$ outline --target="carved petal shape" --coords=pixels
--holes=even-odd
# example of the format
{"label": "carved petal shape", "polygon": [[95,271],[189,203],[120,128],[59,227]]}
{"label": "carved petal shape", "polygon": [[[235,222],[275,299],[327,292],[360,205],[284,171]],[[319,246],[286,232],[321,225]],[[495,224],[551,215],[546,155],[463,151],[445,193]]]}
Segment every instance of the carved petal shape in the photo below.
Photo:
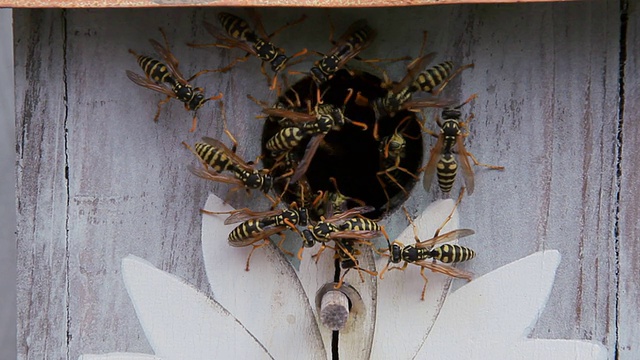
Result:
{"label": "carved petal shape", "polygon": [[[434,323],[448,291],[451,280],[449,276],[424,270],[429,280],[425,300],[421,301],[420,297],[424,282],[419,273],[419,267],[410,263],[405,271],[391,271],[386,273],[383,280],[378,281],[377,303],[378,309],[376,323],[377,329],[373,344],[373,350],[377,358],[404,358],[417,352]],[[414,222],[418,229],[420,239],[424,240],[433,237],[436,230],[451,212],[455,202],[450,199],[436,201],[429,205]],[[409,225],[397,239],[405,245],[415,243],[413,228]],[[459,221],[458,213],[456,210],[451,219],[443,229],[441,233],[457,229]],[[378,269],[382,269],[386,264],[388,258],[382,257],[378,263]]]}
{"label": "carved petal shape", "polygon": [[245,328],[242,324],[220,305],[177,277],[157,269],[145,260],[129,255],[122,260],[122,268],[125,285],[147,338],[156,355],[165,360],[218,358],[255,359],[268,359],[273,358],[267,351]]}
{"label": "carved petal shape", "polygon": [[545,306],[554,281],[556,269],[561,259],[558,251],[550,250],[533,254],[504,266],[470,282],[448,295],[436,322],[423,346],[417,354],[415,358],[445,359],[606,359],[606,352],[603,346],[583,341],[557,340],[533,340],[527,338]]}
{"label": "carved petal shape", "polygon": [[[202,215],[202,245],[206,272],[209,280],[214,299],[231,312],[263,344],[276,359],[327,359],[327,355],[313,310],[313,297],[308,298],[293,267],[274,246],[266,246],[256,250],[251,260],[251,268],[249,272],[245,272],[245,263],[252,246],[243,248],[229,247],[227,238],[230,231],[238,224],[224,225],[225,215]],[[208,199],[205,208],[212,211],[228,211],[233,209],[212,193]]]}

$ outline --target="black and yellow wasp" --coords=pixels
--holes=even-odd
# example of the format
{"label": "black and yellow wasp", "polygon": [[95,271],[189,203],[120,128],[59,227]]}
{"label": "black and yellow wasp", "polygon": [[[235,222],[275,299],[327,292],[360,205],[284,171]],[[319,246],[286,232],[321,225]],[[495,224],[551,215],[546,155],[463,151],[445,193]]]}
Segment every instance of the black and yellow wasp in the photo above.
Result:
{"label": "black and yellow wasp", "polygon": [[[224,33],[219,30],[216,26],[208,22],[204,21],[204,27],[218,42],[214,44],[187,44],[192,47],[209,47],[213,46],[223,48],[238,48],[248,52],[245,56],[236,59],[226,66],[222,68],[213,70],[203,70],[196,75],[208,72],[225,72],[229,70],[239,62],[246,61],[252,54],[262,61],[261,70],[271,85],[270,88],[275,90],[278,73],[284,69],[290,59],[306,54],[308,50],[304,49],[288,58],[285,54],[283,50],[275,46],[270,40],[281,31],[287,28],[302,22],[306,17],[304,15],[296,21],[286,24],[272,33],[268,35],[265,30],[259,14],[255,11],[250,11],[251,16],[256,27],[256,31],[251,27],[247,21],[231,13],[222,12],[218,14],[218,19],[224,31]],[[265,70],[265,63],[269,63],[274,74],[273,80],[270,79]]]}
{"label": "black and yellow wasp", "polygon": [[170,50],[169,44],[166,35],[162,29],[160,29],[165,43],[165,47],[153,39],[149,40],[152,46],[162,59],[162,61],[157,60],[150,57],[138,54],[129,48],[129,52],[136,56],[138,63],[145,73],[145,78],[127,69],[126,73],[129,79],[138,85],[161,93],[166,95],[167,97],[159,102],[154,121],[158,120],[162,105],[166,104],[172,97],[183,102],[186,110],[194,112],[192,124],[190,132],[195,131],[197,122],[196,111],[204,105],[207,101],[221,99],[222,93],[216,96],[206,98],[203,93],[203,89],[198,87],[194,88],[187,82],[195,77],[186,80],[178,68],[179,63]]}
{"label": "black and yellow wasp", "polygon": [[406,155],[406,149],[407,137],[413,140],[417,140],[420,138],[414,138],[403,132],[411,121],[416,121],[412,115],[408,115],[399,122],[392,134],[381,139],[379,148],[380,156],[380,169],[376,174],[378,180],[384,192],[387,199],[387,206],[389,206],[390,198],[387,189],[387,180],[396,186],[407,196],[409,195],[407,191],[396,178],[394,174],[399,171],[418,181],[418,176],[405,168],[400,164]]}
{"label": "black and yellow wasp", "polygon": [[303,246],[298,255],[300,258],[303,248],[313,247],[316,243],[322,244],[321,248],[315,256],[317,259],[326,247],[332,247],[328,243],[333,241],[335,246],[334,248],[342,266],[346,271],[341,277],[335,288],[340,288],[348,271],[355,268],[359,272],[365,272],[373,276],[377,276],[377,272],[359,267],[359,262],[356,257],[359,253],[355,246],[360,245],[373,246],[370,240],[382,235],[389,239],[384,227],[373,220],[371,220],[360,215],[375,210],[370,206],[363,206],[350,209],[326,219],[322,218],[313,226],[309,225],[308,228],[302,231],[303,241]]}
{"label": "black and yellow wasp", "polygon": [[268,140],[265,147],[270,151],[273,157],[277,157],[284,153],[289,152],[296,148],[304,139],[311,137],[307,145],[304,155],[299,161],[296,169],[290,179],[291,184],[297,182],[306,172],[317,150],[325,136],[332,130],[338,130],[347,123],[358,124],[345,117],[343,111],[344,106],[350,99],[352,92],[348,93],[344,101],[343,108],[327,103],[322,103],[321,96],[318,90],[318,99],[315,109],[312,113],[306,113],[288,110],[289,109],[271,107],[267,108],[263,108],[263,112],[272,117],[288,119],[293,122],[294,126],[286,127],[280,130]]}
{"label": "black and yellow wasp", "polygon": [[[469,229],[459,229],[451,231],[441,235],[439,233],[452,217],[455,210],[462,198],[464,192],[463,188],[451,212],[440,227],[436,231],[433,237],[425,241],[421,241],[418,234],[418,230],[405,207],[402,208],[406,216],[413,228],[415,244],[405,245],[396,240],[388,243],[389,259],[387,264],[380,273],[380,278],[383,279],[385,271],[394,269],[405,270],[410,263],[420,267],[420,273],[424,280],[424,285],[421,295],[423,301],[428,282],[428,279],[424,273],[425,269],[444,274],[452,277],[464,279],[470,281],[473,277],[472,273],[446,265],[470,260],[475,257],[475,252],[471,249],[463,246],[451,244],[446,244],[434,247],[439,244],[452,241],[474,234],[475,232]],[[390,267],[390,264],[397,264],[404,261],[403,267]]]}
{"label": "black and yellow wasp", "polygon": [[365,19],[360,19],[353,23],[341,36],[335,43],[334,47],[318,61],[314,65],[310,70],[310,74],[314,81],[319,85],[325,82],[330,78],[351,59],[355,57],[372,43],[376,35],[376,31],[370,27]]}
{"label": "black and yellow wasp", "polygon": [[203,166],[189,166],[189,170],[195,175],[208,180],[225,183],[238,185],[238,188],[257,189],[261,190],[270,201],[275,204],[276,200],[272,198],[268,193],[271,189],[273,184],[273,180],[266,170],[257,169],[247,163],[220,141],[209,137],[203,137],[201,142],[197,142],[192,150],[186,143],[182,143],[198,156]]}
{"label": "black and yellow wasp", "polygon": [[[250,260],[253,253],[256,249],[264,246],[268,244],[270,236],[278,234],[282,236],[282,240],[278,243],[278,247],[284,252],[287,252],[281,247],[284,240],[283,232],[287,230],[298,231],[296,226],[306,226],[308,222],[308,212],[306,208],[300,208],[294,203],[286,209],[282,210],[274,210],[262,212],[255,212],[249,209],[240,209],[229,212],[213,212],[202,210],[203,213],[212,214],[217,214],[230,213],[231,215],[223,222],[227,225],[242,222],[228,234],[228,239],[229,245],[235,247],[243,247],[251,245],[253,247],[247,259],[245,271],[249,271]],[[260,244],[256,245],[258,241],[264,241]]]}
{"label": "black and yellow wasp", "polygon": [[471,116],[466,122],[462,122],[462,115],[459,108],[468,103],[478,95],[475,94],[461,104],[452,108],[447,108],[442,111],[442,122],[436,117],[436,122],[440,128],[440,133],[437,134],[427,129],[424,130],[431,135],[437,138],[437,142],[431,150],[431,154],[426,166],[420,171],[424,170],[423,185],[424,189],[428,191],[431,185],[433,177],[437,172],[438,183],[440,188],[445,194],[451,191],[458,169],[458,164],[454,155],[456,153],[461,165],[462,173],[468,193],[472,194],[474,190],[474,173],[468,158],[470,157],[475,165],[485,167],[496,170],[504,170],[505,167],[480,163],[473,154],[467,151],[464,145],[464,138],[469,135],[461,130],[465,127],[472,118]]}

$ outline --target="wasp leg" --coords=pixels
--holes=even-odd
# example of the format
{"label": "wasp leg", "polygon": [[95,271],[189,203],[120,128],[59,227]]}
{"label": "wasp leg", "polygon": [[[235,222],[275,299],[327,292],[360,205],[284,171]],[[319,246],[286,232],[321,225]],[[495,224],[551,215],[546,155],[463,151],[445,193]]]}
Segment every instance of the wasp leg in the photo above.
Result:
{"label": "wasp leg", "polygon": [[281,235],[281,239],[280,241],[277,245],[280,250],[285,254],[292,257],[293,255],[294,254],[290,252],[283,248],[283,244],[286,239],[286,235],[283,233],[279,233],[280,237]]}
{"label": "wasp leg", "polygon": [[154,121],[157,122],[163,105],[169,102],[172,97],[171,96],[167,96],[166,98],[158,102],[157,107],[157,111],[154,117]]}
{"label": "wasp leg", "polygon": [[506,169],[502,166],[492,165],[488,164],[480,163],[473,154],[467,151],[466,154],[467,155],[470,157],[476,166],[482,166],[490,169],[497,170],[502,170]]}
{"label": "wasp leg", "polygon": [[463,195],[465,191],[465,187],[462,187],[459,195],[451,211],[447,217],[440,226],[435,232],[434,237],[438,236],[440,232],[444,227],[451,219],[452,218],[456,208],[457,208],[461,201],[463,197]]}
{"label": "wasp leg", "polygon": [[252,244],[252,248],[247,259],[246,264],[245,271],[249,271],[250,269],[250,260],[255,250],[269,244],[269,240],[264,238],[263,243],[262,243],[258,245]]}
{"label": "wasp leg", "polygon": [[421,300],[424,301],[425,294],[428,282],[428,278],[427,277],[424,273],[425,268],[423,267],[422,266],[420,273],[425,282],[421,293]]}

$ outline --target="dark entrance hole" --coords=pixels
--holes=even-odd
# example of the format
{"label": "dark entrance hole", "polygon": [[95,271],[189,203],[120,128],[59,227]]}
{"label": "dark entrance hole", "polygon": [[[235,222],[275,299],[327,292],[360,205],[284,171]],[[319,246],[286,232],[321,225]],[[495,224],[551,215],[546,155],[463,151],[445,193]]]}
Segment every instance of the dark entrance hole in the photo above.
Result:
{"label": "dark entrance hole", "polygon": [[[344,107],[344,113],[347,118],[367,125],[367,130],[348,122],[339,130],[332,130],[324,138],[313,158],[305,177],[311,193],[315,194],[319,191],[332,191],[336,190],[329,178],[335,178],[340,193],[351,198],[357,199],[377,209],[373,212],[365,215],[371,218],[381,218],[387,212],[402,204],[415,184],[423,157],[422,132],[415,113],[403,110],[393,116],[383,115],[378,119],[378,141],[374,136],[374,128],[376,124],[376,113],[372,104],[374,99],[380,98],[387,92],[381,85],[381,79],[368,73],[342,70],[321,87],[322,101],[342,108],[348,93],[353,89],[353,95]],[[312,110],[317,102],[317,87],[309,76],[296,83],[278,98],[277,104],[291,110],[307,113],[309,106]],[[395,184],[387,174],[379,173],[395,163],[392,158],[385,160],[381,143],[396,132],[406,140],[406,146],[399,165],[415,176],[411,176],[400,170],[389,171],[389,175],[395,178],[402,188]],[[282,129],[281,118],[269,117],[265,123],[262,139],[263,160],[267,168],[273,168],[275,161],[270,151],[265,148],[266,142]],[[301,201],[299,186],[290,186],[283,198],[288,203],[296,201],[299,205]],[[305,139],[293,150],[293,155],[299,159],[303,157],[309,139]],[[276,167],[273,172],[274,177],[282,176],[288,170],[283,167]],[[275,189],[280,194],[284,190],[285,181],[277,181]],[[311,217],[317,219],[322,214],[311,211]],[[354,200],[349,206],[357,206],[358,202]],[[361,99],[370,99],[368,103]]]}

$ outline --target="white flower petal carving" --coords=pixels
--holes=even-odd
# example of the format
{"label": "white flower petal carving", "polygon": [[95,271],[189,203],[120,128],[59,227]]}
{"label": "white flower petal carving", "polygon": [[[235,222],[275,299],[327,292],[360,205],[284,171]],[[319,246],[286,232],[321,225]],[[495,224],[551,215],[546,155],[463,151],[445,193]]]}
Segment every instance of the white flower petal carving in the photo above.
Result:
{"label": "white flower petal carving", "polygon": [[264,347],[224,308],[181,279],[157,269],[145,260],[129,255],[122,262],[123,277],[126,287],[146,336],[156,355],[164,360],[223,358],[250,359],[273,359]]}
{"label": "white flower petal carving", "polygon": [[[241,248],[229,247],[227,239],[229,232],[238,224],[224,225],[225,215],[217,216],[204,215],[202,219],[202,238],[205,267],[214,299],[232,313],[263,344],[276,359],[324,359],[328,358],[313,311],[313,296],[308,297],[291,265],[274,246],[266,246],[257,250],[251,260],[251,271],[245,272],[245,263],[252,246]],[[233,209],[215,195],[210,195],[204,208],[214,211],[228,211]]]}
{"label": "white flower petal carving", "polygon": [[[331,358],[331,332],[318,324],[314,301],[316,290],[331,279],[333,268],[332,256],[322,256],[317,264],[309,258],[314,251],[306,250],[298,274],[276,247],[267,246],[257,251],[251,261],[251,272],[244,272],[244,264],[251,248],[233,248],[227,245],[228,232],[234,227],[224,225],[225,216],[204,215],[202,236],[205,264],[214,299],[210,299],[182,280],[156,269],[144,260],[129,256],[123,260],[123,277],[141,324],[156,355],[121,353],[81,356],[80,360],[157,360],[222,358],[322,359]],[[426,270],[429,281],[425,301],[419,301],[423,281],[416,266],[410,265],[406,272],[390,271],[382,281],[367,275],[365,284],[360,283],[356,271],[347,276],[367,299],[365,313],[356,314],[351,326],[340,333],[340,357],[352,359],[385,358],[450,359],[569,359],[602,360],[608,357],[603,345],[587,341],[534,339],[527,338],[546,304],[560,259],[559,252],[552,250],[533,254],[480,277],[448,295],[451,278]],[[430,238],[454,205],[452,199],[432,203],[415,221],[422,239]],[[214,195],[210,195],[205,208],[214,211],[232,210]],[[408,226],[398,239],[406,245],[414,241],[412,228]],[[458,218],[455,214],[443,232],[458,228]],[[374,267],[373,256],[366,253],[365,267]],[[378,271],[386,264],[387,258],[377,260]],[[403,331],[386,331],[399,328]]]}
{"label": "white flower petal carving", "polygon": [[606,359],[607,354],[603,346],[581,341],[541,340],[526,339],[545,306],[554,281],[556,269],[560,260],[560,254],[554,250],[542,251],[513,262],[476,279],[448,295],[435,324],[415,358],[444,359]]}
{"label": "white flower petal carving", "polygon": [[[410,264],[405,271],[390,271],[385,274],[383,280],[378,281],[377,305],[379,309],[376,321],[376,329],[394,329],[399,331],[377,331],[373,343],[373,351],[377,357],[390,359],[395,358],[401,354],[415,354],[421,345],[436,319],[447,294],[451,281],[450,277],[426,270],[425,273],[429,279],[425,300],[421,302],[420,295],[425,280],[419,275],[419,267]],[[455,202],[449,199],[434,202],[427,207],[418,218],[413,220],[418,229],[420,239],[424,240],[433,237],[436,230],[451,212]],[[412,227],[408,226],[397,239],[405,245],[414,243],[414,233]],[[458,228],[459,217],[456,209],[451,219],[440,233],[444,233]],[[381,258],[378,262],[378,270],[386,265],[388,258]]]}

